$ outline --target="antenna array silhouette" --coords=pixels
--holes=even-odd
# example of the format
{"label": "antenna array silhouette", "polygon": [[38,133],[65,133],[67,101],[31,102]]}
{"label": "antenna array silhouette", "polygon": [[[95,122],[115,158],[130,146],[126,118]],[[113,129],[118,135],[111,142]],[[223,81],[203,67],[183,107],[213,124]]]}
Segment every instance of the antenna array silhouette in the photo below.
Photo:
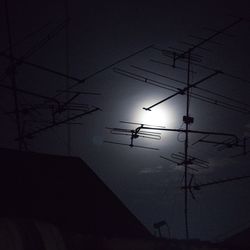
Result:
{"label": "antenna array silhouette", "polygon": [[[5,111],[4,113],[12,120],[16,123],[17,129],[17,136],[15,140],[17,141],[19,150],[28,149],[27,139],[31,139],[43,132],[61,125],[66,125],[68,128],[68,141],[67,150],[70,154],[70,125],[82,125],[75,120],[102,109],[93,105],[86,104],[79,101],[79,97],[86,95],[99,95],[101,94],[85,91],[75,91],[76,87],[82,86],[86,81],[111,68],[123,61],[140,53],[152,46],[144,48],[114,62],[82,78],[75,77],[69,74],[69,41],[68,26],[70,21],[67,8],[65,4],[65,11],[66,19],[57,25],[35,44],[31,47],[20,57],[15,56],[12,48],[16,48],[27,41],[33,36],[49,28],[52,24],[48,23],[26,35],[24,38],[14,42],[12,41],[11,30],[9,19],[8,1],[5,1],[6,12],[6,19],[8,34],[8,39],[9,43],[8,47],[0,51],[0,57],[6,60],[9,60],[9,64],[4,72],[0,75],[0,88],[13,94],[13,97],[15,106],[14,111]],[[66,80],[66,87],[57,91],[53,96],[49,96],[17,86],[17,82],[16,71],[22,67],[23,65],[39,72],[60,78]],[[29,61],[29,58],[46,45],[60,33],[65,29],[66,53],[66,73]],[[9,85],[8,78],[10,78],[12,85]],[[16,119],[12,119],[14,114]]]}
{"label": "antenna array silhouette", "polygon": [[[236,135],[228,133],[220,132],[196,130],[190,130],[189,126],[194,122],[194,118],[190,116],[190,98],[198,99],[203,102],[209,103],[229,110],[249,115],[250,113],[250,105],[234,98],[212,91],[200,86],[200,84],[211,78],[220,75],[245,82],[250,83],[250,81],[223,71],[202,64],[202,57],[194,51],[199,49],[206,52],[210,50],[203,46],[209,43],[220,44],[212,39],[222,35],[231,35],[226,32],[233,27],[243,22],[243,18],[237,18],[235,21],[219,30],[213,30],[211,35],[205,38],[195,37],[200,42],[193,44],[194,43],[184,42],[189,48],[185,50],[172,47],[166,49],[162,49],[152,45],[149,49],[161,52],[163,56],[172,60],[172,63],[167,63],[160,60],[149,59],[152,63],[164,65],[173,69],[186,72],[186,81],[179,80],[167,75],[153,71],[147,68],[134,65],[129,66],[136,71],[136,73],[119,67],[114,67],[113,72],[123,76],[150,85],[170,91],[174,93],[159,101],[147,107],[143,107],[144,110],[149,112],[157,106],[177,96],[182,95],[186,95],[186,112],[183,117],[183,121],[185,125],[185,129],[178,129],[162,128],[141,124],[133,129],[115,128],[108,128],[112,134],[123,135],[130,136],[130,144],[106,140],[105,142],[121,145],[127,145],[131,147],[137,147],[147,149],[156,149],[154,148],[138,145],[134,145],[134,141],[138,138],[156,139],[153,136],[145,137],[145,131],[156,131],[181,132],[185,134],[184,153],[172,153],[171,158],[164,156],[160,157],[174,164],[184,166],[184,184],[181,189],[185,191],[184,202],[185,228],[187,241],[189,238],[188,206],[188,191],[194,199],[192,189],[209,185],[222,183],[220,182],[215,182],[198,186],[192,185],[193,175],[188,179],[188,171],[192,171],[197,172],[199,168],[209,168],[209,163],[199,158],[189,155],[188,149],[190,145],[189,140],[190,134],[199,134],[203,137],[194,143],[208,143],[219,146],[223,149],[235,147],[242,148],[244,155],[248,153],[246,149],[246,137],[241,141]],[[190,74],[196,74],[197,72],[191,69],[191,65],[210,71],[211,73],[191,84]],[[137,71],[169,80],[167,81],[185,85],[183,88],[175,87],[174,85],[166,83],[144,75]],[[205,95],[192,92],[191,89],[198,89],[206,93]],[[219,137],[220,140],[208,140],[207,138],[212,136]],[[213,95],[213,98],[205,96],[208,93]],[[186,64],[186,67],[179,65],[179,62]],[[131,125],[137,125],[136,123],[130,122],[126,122]],[[247,177],[235,177],[235,179],[243,179]],[[233,178],[227,181],[235,180]],[[225,100],[220,100],[222,98]]]}

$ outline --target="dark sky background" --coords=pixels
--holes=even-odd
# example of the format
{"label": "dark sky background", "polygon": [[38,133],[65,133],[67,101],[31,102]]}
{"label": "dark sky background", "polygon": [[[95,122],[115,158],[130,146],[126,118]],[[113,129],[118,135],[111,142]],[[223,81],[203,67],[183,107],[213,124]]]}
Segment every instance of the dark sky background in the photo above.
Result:
{"label": "dark sky background", "polygon": [[[160,142],[141,138],[135,141],[136,145],[156,147],[158,151],[135,148],[103,143],[106,140],[130,144],[129,136],[111,135],[107,127],[114,127],[134,129],[136,125],[120,124],[120,120],[164,126],[168,128],[183,128],[182,117],[185,113],[186,96],[179,95],[149,112],[142,109],[174,93],[173,92],[126,77],[114,72],[111,67],[74,88],[73,90],[95,92],[102,95],[81,95],[73,102],[90,104],[103,110],[76,120],[77,124],[71,125],[71,145],[72,155],[82,157],[89,165],[139,219],[153,232],[153,223],[164,219],[168,224],[173,238],[181,238],[185,237],[184,222],[184,193],[180,188],[182,184],[183,168],[160,158],[160,155],[170,158],[172,153],[184,152],[184,134],[167,132],[162,133]],[[77,1],[69,1],[69,14],[70,19],[68,28],[69,54],[69,75],[81,79],[151,44],[164,49],[176,48],[186,50],[188,46],[180,42],[198,43],[191,35],[207,37],[213,33],[203,27],[220,29],[237,20],[229,14],[250,18],[249,5],[248,1],[163,1]],[[216,76],[198,85],[207,91],[195,90],[192,92],[236,106],[249,113],[241,113],[192,98],[190,104],[190,114],[195,118],[191,129],[232,133],[242,138],[250,135],[249,103],[250,85],[249,58],[250,22],[244,21],[227,31],[232,35],[221,35],[212,40],[222,44],[206,43],[203,47],[211,51],[198,49],[193,52],[201,55],[202,64],[248,80],[243,81],[223,75]],[[225,237],[250,226],[250,183],[248,179],[230,183],[207,187],[195,192],[196,200],[189,199],[190,237],[212,240]],[[21,57],[66,18],[65,1],[29,0],[8,0],[11,33],[13,44],[18,43],[13,49],[14,56]],[[195,176],[195,180],[200,183],[237,176],[250,175],[249,164],[249,155],[233,158],[229,157],[242,152],[238,147],[220,151],[213,145],[201,143],[191,146],[200,136],[190,135],[190,154],[209,162],[209,169],[199,169]],[[184,88],[183,84],[137,69],[133,65],[186,82],[185,71],[154,63],[151,59],[171,64],[172,60],[153,48],[119,63],[115,67],[179,88]],[[18,87],[48,96],[54,96],[66,86],[66,78],[22,64],[16,67],[16,81]],[[40,49],[24,60],[38,64],[63,73],[67,72],[66,33],[64,28]],[[28,140],[28,150],[57,154],[67,154],[67,146],[66,125],[61,125],[36,135],[32,140]],[[1,147],[17,148],[17,144],[14,140],[17,136],[15,118],[13,114],[5,114],[14,110],[12,91],[0,89]],[[21,115],[22,124],[25,120],[25,129],[26,133],[45,125],[50,113],[46,110],[40,110]],[[0,4],[0,50],[8,49],[8,36],[4,0]],[[18,93],[18,100],[21,107],[42,103],[41,99]],[[191,81],[194,82],[210,74],[211,71],[192,65]],[[9,59],[1,57],[0,64],[1,79],[5,85],[11,85],[10,77],[4,77],[9,64]],[[39,29],[46,24],[44,28],[22,41],[29,33]],[[59,120],[66,117],[66,111],[57,116]],[[213,91],[227,98],[212,95],[209,91]],[[210,137],[220,141],[226,137]],[[179,62],[178,67],[186,67],[185,63]],[[236,102],[228,99],[233,98],[243,103]],[[76,82],[69,80],[70,86]],[[62,95],[57,98],[63,102]],[[45,121],[44,125],[36,121]],[[163,233],[167,236],[166,227]]]}

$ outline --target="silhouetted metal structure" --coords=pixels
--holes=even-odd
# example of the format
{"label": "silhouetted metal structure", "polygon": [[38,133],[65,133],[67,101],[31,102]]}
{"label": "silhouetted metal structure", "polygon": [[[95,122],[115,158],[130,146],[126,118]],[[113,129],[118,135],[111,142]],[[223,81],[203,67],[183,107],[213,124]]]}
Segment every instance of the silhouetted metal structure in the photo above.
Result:
{"label": "silhouetted metal structure", "polygon": [[[131,137],[131,144],[118,143],[113,141],[104,141],[110,143],[133,146],[133,141],[138,138],[143,136],[144,131],[162,131],[181,132],[185,134],[184,149],[184,153],[172,154],[172,159],[162,156],[160,157],[176,164],[184,166],[184,186],[181,188],[185,191],[184,200],[184,206],[186,239],[189,240],[188,211],[188,189],[194,199],[194,196],[190,187],[193,179],[193,174],[189,181],[188,170],[197,171],[197,169],[190,165],[194,165],[208,169],[208,162],[196,158],[189,155],[189,138],[191,133],[203,135],[202,139],[199,139],[195,144],[199,142],[207,143],[211,143],[217,146],[221,146],[221,150],[230,147],[238,147],[243,148],[243,154],[247,154],[245,138],[241,144],[239,138],[235,135],[222,132],[201,131],[197,130],[190,130],[190,125],[194,122],[194,118],[190,114],[190,98],[192,98],[231,110],[245,114],[250,114],[250,105],[231,97],[207,89],[199,86],[205,81],[218,75],[222,75],[249,83],[250,81],[226,72],[202,64],[202,57],[198,54],[193,52],[199,49],[203,51],[210,52],[204,45],[208,43],[221,44],[213,40],[213,39],[220,35],[232,36],[226,32],[231,28],[243,22],[244,18],[237,18],[234,22],[218,30],[212,30],[212,34],[206,37],[202,37],[192,36],[198,41],[197,43],[181,42],[189,47],[185,50],[169,46],[168,49],[162,49],[155,46],[149,48],[160,52],[166,57],[170,58],[173,62],[169,64],[158,60],[150,59],[153,63],[165,65],[174,69],[186,72],[186,81],[180,80],[164,74],[153,71],[144,67],[134,65],[130,65],[133,69],[137,71],[136,73],[117,67],[112,68],[114,72],[123,76],[154,86],[174,92],[173,94],[147,107],[143,107],[143,110],[150,111],[157,106],[179,95],[186,95],[186,111],[183,117],[184,129],[180,129],[160,128],[152,126],[146,126],[143,124],[130,131]],[[197,71],[191,69],[191,65],[210,71],[211,73],[193,83],[191,81],[191,73],[196,75]],[[185,84],[185,87],[181,88],[176,87],[170,84],[165,83],[147,76],[141,75],[139,71],[180,84]],[[129,129],[119,128],[110,128],[111,133],[117,130],[119,135],[123,132],[129,133]],[[192,92],[191,89],[197,89],[210,94],[215,97],[210,97]],[[222,141],[212,140],[204,140],[210,136],[218,136],[220,140],[222,135]],[[179,66],[179,62],[185,63],[186,67]],[[136,145],[137,147],[146,148],[148,147]],[[217,98],[226,99],[222,101]],[[154,139],[152,137],[148,139]]]}

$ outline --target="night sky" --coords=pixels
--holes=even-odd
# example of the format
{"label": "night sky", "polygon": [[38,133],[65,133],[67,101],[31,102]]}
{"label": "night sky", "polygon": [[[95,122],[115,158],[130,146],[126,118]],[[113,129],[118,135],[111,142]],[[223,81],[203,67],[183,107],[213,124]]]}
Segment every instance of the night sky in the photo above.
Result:
{"label": "night sky", "polygon": [[[200,41],[197,37],[209,37],[217,30],[227,26],[242,17],[247,18],[212,40],[193,51],[194,60],[191,64],[190,82],[193,83],[215,72],[209,68],[225,72],[210,78],[191,90],[190,115],[195,119],[190,129],[234,134],[241,139],[250,135],[250,73],[249,69],[250,15],[248,1],[200,1],[68,1],[68,9],[66,1],[30,0],[8,0],[8,7],[13,56],[22,60],[16,61],[16,67],[11,72],[5,0],[0,1],[0,74],[1,84],[12,86],[12,76],[14,71],[17,88],[30,91],[48,97],[53,97],[62,104],[76,93],[59,92],[81,80],[87,78],[70,90],[84,92],[79,95],[61,112],[55,113],[56,121],[63,121],[67,116],[72,116],[98,108],[102,109],[70,122],[70,142],[71,155],[80,157],[88,164],[149,230],[154,233],[153,223],[164,220],[168,223],[172,238],[185,238],[184,217],[184,193],[182,189],[184,168],[159,156],[171,159],[172,154],[183,153],[185,134],[175,132],[161,132],[161,140],[142,138],[134,140],[135,145],[160,149],[152,150],[107,143],[104,141],[110,141],[123,144],[130,144],[130,136],[111,134],[110,128],[135,129],[138,125],[119,123],[123,121],[142,123],[179,129],[185,127],[181,118],[185,115],[186,95],[179,95],[148,111],[142,110],[174,93],[171,89],[184,89],[187,76],[187,63],[178,60],[175,68],[171,67],[173,60],[169,57],[169,51],[187,50],[190,43],[195,45]],[[211,240],[224,238],[250,226],[250,178],[228,183],[205,187],[198,191],[194,191],[195,200],[189,195],[189,213],[190,237]],[[207,162],[208,168],[193,166],[198,172],[189,170],[189,174],[194,174],[196,184],[240,176],[250,175],[249,164],[250,154],[232,158],[232,156],[243,152],[239,146],[223,149],[217,145],[201,142],[193,144],[203,136],[191,134],[189,145],[189,154]],[[52,120],[51,114],[57,106],[53,101],[19,92],[17,97],[20,110],[20,123],[24,135],[50,125]],[[35,134],[33,138],[24,140],[29,151],[67,155],[68,124],[55,126],[43,132]],[[0,93],[0,117],[1,121],[0,142],[1,147],[17,148],[17,131],[13,92],[2,87]],[[224,136],[212,136],[205,139],[221,142],[229,138]],[[24,63],[24,61],[45,67],[57,72],[49,72]],[[155,45],[129,58],[128,56],[150,45]],[[58,72],[70,75],[70,79],[58,74]],[[167,226],[162,233],[168,238]],[[246,148],[250,151],[250,139]],[[96,75],[94,73],[108,67]]]}

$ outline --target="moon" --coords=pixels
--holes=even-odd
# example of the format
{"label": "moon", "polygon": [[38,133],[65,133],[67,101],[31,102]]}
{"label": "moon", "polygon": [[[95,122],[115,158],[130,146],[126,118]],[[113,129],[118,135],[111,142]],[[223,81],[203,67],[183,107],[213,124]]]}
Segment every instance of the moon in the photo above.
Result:
{"label": "moon", "polygon": [[156,126],[162,126],[167,127],[169,128],[174,126],[175,122],[173,111],[170,106],[163,105],[163,106],[154,108],[150,111],[147,111],[141,108],[135,112],[134,117],[137,122],[142,124]]}

